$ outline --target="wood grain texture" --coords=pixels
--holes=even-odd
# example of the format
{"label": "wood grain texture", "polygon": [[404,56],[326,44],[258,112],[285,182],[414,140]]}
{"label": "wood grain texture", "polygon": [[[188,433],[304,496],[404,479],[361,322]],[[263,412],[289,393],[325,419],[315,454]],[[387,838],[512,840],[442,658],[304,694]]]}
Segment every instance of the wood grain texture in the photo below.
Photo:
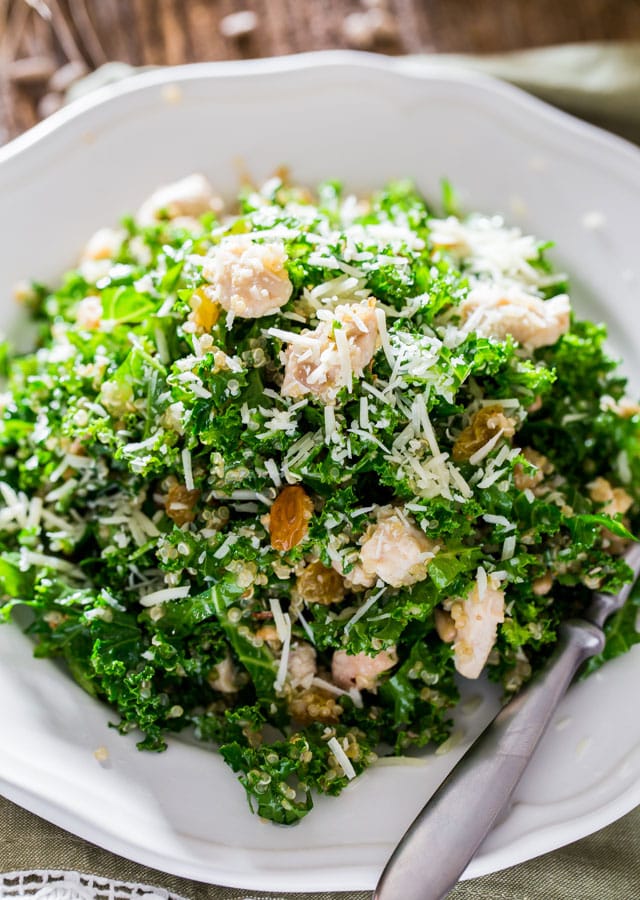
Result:
{"label": "wood grain texture", "polygon": [[[48,22],[23,0],[0,0],[0,144],[35,123],[41,114],[55,102],[46,83],[16,84],[11,75],[11,62],[28,57],[48,57],[58,67],[71,60],[81,60],[91,69],[109,60],[120,60],[136,65],[178,64],[183,62],[260,57],[313,50],[353,46],[344,31],[345,16],[366,11],[366,0],[40,0],[52,13]],[[640,0],[429,0],[377,0],[392,16],[393,34],[374,38],[367,48],[387,53],[454,52],[485,53],[574,41],[613,39],[640,39]],[[222,37],[219,23],[224,16],[240,10],[252,10],[259,23],[253,32],[238,39]]]}

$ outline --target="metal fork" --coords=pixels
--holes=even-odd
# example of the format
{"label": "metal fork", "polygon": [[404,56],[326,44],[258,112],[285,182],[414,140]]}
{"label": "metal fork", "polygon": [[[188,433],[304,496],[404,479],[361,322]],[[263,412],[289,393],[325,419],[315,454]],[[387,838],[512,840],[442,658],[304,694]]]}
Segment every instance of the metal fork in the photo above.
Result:
{"label": "metal fork", "polygon": [[459,762],[410,826],[386,865],[373,896],[373,900],[442,900],[455,885],[508,802],[556,709],[581,664],[603,650],[605,640],[602,628],[607,618],[624,605],[640,572],[640,544],[633,544],[624,558],[633,571],[633,580],[616,595],[595,593],[584,619],[574,619],[562,624],[556,649],[543,669],[520,693],[503,708]]}

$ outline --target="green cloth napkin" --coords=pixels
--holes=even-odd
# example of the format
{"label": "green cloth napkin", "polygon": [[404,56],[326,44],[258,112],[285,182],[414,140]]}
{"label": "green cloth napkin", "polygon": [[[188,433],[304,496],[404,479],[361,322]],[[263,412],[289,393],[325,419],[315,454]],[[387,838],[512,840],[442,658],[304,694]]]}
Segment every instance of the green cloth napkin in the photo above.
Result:
{"label": "green cloth napkin", "polygon": [[443,55],[429,57],[429,61],[449,65],[454,64],[503,79],[573,114],[640,144],[640,42],[611,42],[605,43],[571,44],[485,56]]}
{"label": "green cloth napkin", "polygon": [[[428,63],[446,66],[453,64],[501,77],[562,108],[640,143],[640,42],[569,45],[480,57],[447,55],[429,56]],[[594,835],[549,854],[495,874],[459,884],[450,896],[450,900],[639,900],[640,896],[640,808]],[[48,823],[0,798],[0,872],[28,869],[68,869],[119,880],[154,884],[193,900],[276,900],[284,895],[221,888],[166,875],[131,862],[100,849]],[[74,96],[137,71],[120,65],[117,72],[111,63],[74,88]],[[314,894],[315,900],[370,900],[370,892]],[[299,899],[304,895],[288,895],[289,900]]]}

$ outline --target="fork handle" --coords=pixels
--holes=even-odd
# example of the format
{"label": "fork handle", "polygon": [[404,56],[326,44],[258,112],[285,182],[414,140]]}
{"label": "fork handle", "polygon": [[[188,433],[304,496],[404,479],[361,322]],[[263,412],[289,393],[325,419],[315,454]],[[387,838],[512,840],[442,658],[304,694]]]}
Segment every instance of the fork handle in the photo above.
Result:
{"label": "fork handle", "polygon": [[482,842],[506,806],[550,720],[580,665],[604,648],[604,634],[599,628],[582,619],[563,622],[555,651],[538,675],[512,700],[505,706],[461,759],[409,828],[386,865],[373,896],[374,900],[442,900],[455,885]]}

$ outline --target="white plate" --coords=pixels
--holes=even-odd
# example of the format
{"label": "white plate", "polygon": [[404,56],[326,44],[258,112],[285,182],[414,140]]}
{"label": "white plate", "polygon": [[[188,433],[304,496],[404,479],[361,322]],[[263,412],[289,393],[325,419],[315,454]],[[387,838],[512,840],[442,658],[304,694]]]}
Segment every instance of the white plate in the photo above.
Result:
{"label": "white plate", "polygon": [[[640,382],[640,329],[638,321],[638,211],[640,207],[640,154],[627,144],[561,114],[504,85],[411,62],[337,53],[244,63],[202,65],[146,74],[74,105],[0,151],[0,295],[6,321],[14,317],[10,286],[27,275],[51,281],[73,262],[88,233],[133,208],[159,184],[200,169],[222,190],[233,193],[240,159],[258,179],[289,163],[293,178],[311,184],[327,176],[343,178],[351,188],[367,190],[392,177],[413,177],[426,194],[437,199],[442,175],[453,181],[468,209],[504,212],[509,219],[559,243],[557,258],[572,274],[578,311],[610,323],[613,347],[624,356],[636,382]],[[337,799],[322,799],[308,818],[292,830],[262,823],[249,813],[242,789],[217,755],[177,741],[162,755],[137,753],[133,736],[122,738],[106,728],[110,712],[87,696],[51,661],[32,661],[29,641],[15,628],[0,628],[0,789],[9,798],[84,837],[130,858],[186,877],[248,888],[279,890],[363,889],[372,887],[395,842],[464,748],[415,766],[377,767],[355,782]],[[488,838],[466,873],[469,878],[511,865],[590,833],[640,804],[640,717],[636,716],[640,655],[637,649],[571,690],[517,792],[514,806]],[[488,698],[467,724],[471,735],[489,715],[493,702]],[[109,748],[109,764],[100,767],[92,752],[102,744]]]}

